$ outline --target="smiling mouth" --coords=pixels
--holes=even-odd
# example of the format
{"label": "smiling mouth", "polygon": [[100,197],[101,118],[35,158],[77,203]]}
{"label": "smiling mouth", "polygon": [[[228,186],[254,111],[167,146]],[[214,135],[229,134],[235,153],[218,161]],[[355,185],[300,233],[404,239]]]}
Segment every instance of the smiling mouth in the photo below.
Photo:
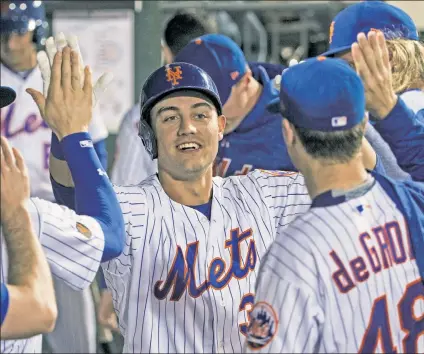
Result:
{"label": "smiling mouth", "polygon": [[194,151],[199,150],[201,146],[199,144],[195,143],[185,143],[178,145],[177,148],[180,151],[185,151],[183,152],[190,151]]}

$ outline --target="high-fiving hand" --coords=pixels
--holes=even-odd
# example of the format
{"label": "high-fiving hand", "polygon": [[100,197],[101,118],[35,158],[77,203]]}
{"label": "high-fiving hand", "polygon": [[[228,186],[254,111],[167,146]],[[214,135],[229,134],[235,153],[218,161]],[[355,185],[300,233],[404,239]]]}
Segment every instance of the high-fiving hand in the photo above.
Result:
{"label": "high-fiving hand", "polygon": [[392,75],[388,49],[385,40],[384,34],[381,32],[372,31],[368,33],[368,37],[363,33],[359,33],[357,37],[357,42],[354,43],[351,48],[356,70],[363,82],[365,89],[367,109],[375,119],[383,119],[389,114],[396,104],[398,98],[392,87]]}
{"label": "high-fiving hand", "polygon": [[15,213],[18,208],[25,207],[25,203],[29,200],[30,194],[29,175],[23,157],[17,149],[11,148],[6,138],[1,136],[0,163],[1,161],[1,185],[0,192],[2,209],[1,207],[1,222],[12,221],[15,217]]}
{"label": "high-fiving hand", "polygon": [[[91,72],[87,65],[83,70],[81,67],[78,53],[74,51],[67,45],[62,51],[58,51],[54,54],[50,80],[46,98],[41,92],[31,89],[26,90],[31,95],[38,107],[43,118],[60,140],[73,133],[88,131],[88,126],[92,118],[93,102],[93,92]],[[84,81],[81,76],[82,70],[84,73]]]}
{"label": "high-fiving hand", "polygon": [[[46,40],[45,51],[38,52],[37,57],[38,64],[42,75],[43,83],[43,91],[44,97],[47,97],[50,82],[51,72],[51,68],[53,65],[54,56],[58,51],[62,51],[68,45],[72,50],[76,52],[80,62],[80,69],[81,87],[84,81],[84,63],[81,52],[77,36],[73,35],[72,34],[66,37],[62,31],[54,38],[50,37]],[[93,86],[93,108],[98,103],[102,95],[106,90],[113,78],[113,73],[103,73]]]}

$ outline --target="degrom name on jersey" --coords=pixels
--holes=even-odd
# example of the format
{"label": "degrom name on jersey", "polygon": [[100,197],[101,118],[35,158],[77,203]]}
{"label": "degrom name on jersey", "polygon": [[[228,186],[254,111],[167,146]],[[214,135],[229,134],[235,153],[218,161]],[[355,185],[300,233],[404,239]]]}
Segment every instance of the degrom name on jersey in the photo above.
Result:
{"label": "degrom name on jersey", "polygon": [[[95,219],[87,216],[80,216],[68,208],[33,197],[28,204],[32,224],[38,236],[53,275],[77,291],[88,287],[94,279],[100,264],[104,247],[104,236],[101,227]],[[21,340],[6,340],[0,342],[0,353],[41,353],[41,335]],[[7,247],[1,234],[1,282],[7,283],[8,266]],[[83,235],[89,233],[89,237]]]}
{"label": "degrom name on jersey", "polygon": [[266,172],[257,170],[247,175],[227,178],[215,177],[213,181],[213,196],[211,220],[195,209],[172,201],[165,192],[156,176],[152,176],[138,186],[128,187],[115,187],[127,226],[126,248],[120,257],[102,264],[107,284],[113,295],[114,306],[119,317],[120,330],[125,339],[124,352],[138,353],[143,352],[182,353],[205,352],[241,352],[244,341],[254,298],[254,289],[258,266],[275,235],[276,228],[285,226],[309,208],[310,202],[302,176],[296,173]]}
{"label": "degrom name on jersey", "polygon": [[308,213],[298,218],[285,230],[280,230],[263,263],[259,274],[255,307],[251,315],[252,320],[247,343],[247,352],[294,353],[424,353],[424,286],[418,270],[410,240],[407,221],[381,185],[372,179],[368,184],[367,190],[357,191],[358,195],[344,202],[336,201],[338,197],[334,197],[332,202],[312,207]]}

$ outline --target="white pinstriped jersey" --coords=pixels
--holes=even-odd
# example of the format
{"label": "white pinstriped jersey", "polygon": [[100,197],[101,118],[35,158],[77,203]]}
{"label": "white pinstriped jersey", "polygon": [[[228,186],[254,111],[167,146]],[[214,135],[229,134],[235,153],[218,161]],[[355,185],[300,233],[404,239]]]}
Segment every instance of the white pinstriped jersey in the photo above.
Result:
{"label": "white pinstriped jersey", "polygon": [[111,171],[111,180],[114,184],[121,185],[134,185],[139,183],[153,174],[157,173],[157,160],[152,160],[146,150],[138,134],[138,126],[140,118],[140,103],[137,103],[134,107],[127,112],[121,123],[115,146],[116,148],[114,162]]}
{"label": "white pinstriped jersey", "polygon": [[[81,290],[88,287],[92,282],[100,265],[104,247],[104,237],[102,229],[96,220],[90,217],[76,215],[74,211],[62,206],[36,198],[32,198],[28,205],[33,226],[43,248],[53,276],[57,277],[76,290]],[[41,353],[41,335],[27,339],[19,340],[6,340],[0,342],[0,353]],[[1,233],[1,282],[7,283],[8,265],[7,248]],[[82,235],[77,228],[77,222],[83,225],[91,231],[92,236],[88,238]]]}
{"label": "white pinstriped jersey", "polygon": [[424,288],[412,250],[405,218],[378,182],[372,181],[360,195],[341,203],[328,206],[314,206],[305,214],[296,219],[288,228],[279,231],[261,266],[257,283],[257,290],[246,352],[295,353],[424,353]]}
{"label": "white pinstriped jersey", "polygon": [[[37,66],[25,79],[2,64],[0,64],[1,80],[1,84],[9,86],[15,90],[17,95],[15,102],[6,107],[2,108],[0,112],[1,120],[1,134],[7,138],[11,145],[17,148],[22,154],[27,164],[31,182],[31,196],[42,198],[47,200],[54,201],[53,191],[51,186],[48,166],[51,138],[51,131],[44,122],[40,114],[37,106],[29,94],[24,91],[28,88],[33,88],[43,93],[43,84],[40,70]],[[105,139],[108,135],[107,129],[99,114],[94,114],[93,119],[89,127],[89,131],[94,142]]]}
{"label": "white pinstriped jersey", "polygon": [[115,187],[125,219],[127,236],[125,250],[121,256],[107,263],[102,264],[107,284],[113,295],[114,306],[119,317],[120,329],[125,339],[124,352],[139,353],[143,352],[180,353],[220,352],[231,353],[241,352],[253,299],[255,282],[258,266],[267,248],[274,239],[277,227],[289,223],[310,207],[310,199],[305,188],[303,176],[296,173],[268,172],[257,170],[247,175],[227,178],[214,177],[213,182],[213,197],[210,221],[200,212],[172,201],[162,188],[155,174],[138,186],[126,187]]}

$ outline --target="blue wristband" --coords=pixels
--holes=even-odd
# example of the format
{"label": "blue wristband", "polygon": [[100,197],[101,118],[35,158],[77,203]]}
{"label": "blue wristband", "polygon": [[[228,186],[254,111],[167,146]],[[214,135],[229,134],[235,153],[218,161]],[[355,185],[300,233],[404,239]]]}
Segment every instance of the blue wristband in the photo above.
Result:
{"label": "blue wristband", "polygon": [[50,150],[52,155],[57,159],[61,160],[65,160],[62,149],[60,145],[60,143],[56,135],[52,131],[51,144]]}

